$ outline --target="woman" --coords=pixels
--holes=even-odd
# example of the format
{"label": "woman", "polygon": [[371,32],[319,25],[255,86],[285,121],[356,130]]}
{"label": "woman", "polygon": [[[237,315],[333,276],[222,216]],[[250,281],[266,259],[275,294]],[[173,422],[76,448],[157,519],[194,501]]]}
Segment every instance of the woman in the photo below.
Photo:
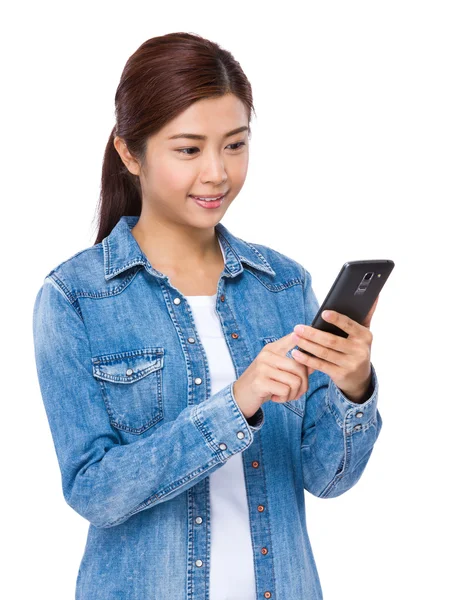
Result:
{"label": "woman", "polygon": [[[359,481],[383,424],[377,406],[377,378],[370,360],[370,321],[375,305],[362,326],[335,312],[328,319],[350,333],[346,339],[308,327],[319,307],[308,271],[294,260],[266,246],[250,243],[233,235],[220,221],[242,188],[247,174],[252,93],[248,80],[231,54],[212,42],[189,33],[172,33],[146,41],[127,61],[116,94],[116,124],[107,143],[103,165],[99,228],[95,243],[57,266],[45,278],[34,305],[34,337],[38,377],[61,471],[64,497],[70,506],[91,523],[77,579],[76,599],[174,600],[241,599],[317,600],[323,596],[306,527],[304,489],[321,498],[337,497]],[[290,351],[297,345],[316,354],[316,358]],[[303,322],[303,333],[293,331]]]}

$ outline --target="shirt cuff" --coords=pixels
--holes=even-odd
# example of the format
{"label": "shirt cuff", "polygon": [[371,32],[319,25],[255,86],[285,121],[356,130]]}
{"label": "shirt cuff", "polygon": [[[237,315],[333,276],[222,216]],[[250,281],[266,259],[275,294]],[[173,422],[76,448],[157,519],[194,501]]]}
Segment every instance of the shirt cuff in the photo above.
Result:
{"label": "shirt cuff", "polygon": [[371,362],[371,380],[370,387],[373,387],[373,392],[369,398],[364,402],[360,403],[354,402],[345,396],[331,378],[327,391],[326,398],[326,403],[330,411],[334,416],[339,426],[343,428],[346,422],[346,432],[354,431],[358,431],[373,423],[377,417],[377,404],[379,384],[373,364]]}
{"label": "shirt cuff", "polygon": [[237,403],[233,393],[233,382],[206,400],[196,405],[193,418],[196,425],[203,435],[207,444],[212,447],[216,453],[221,451],[221,460],[225,460],[230,456],[246,449],[253,442],[254,432],[263,427],[264,417],[258,410],[250,419],[255,425],[250,425]]}

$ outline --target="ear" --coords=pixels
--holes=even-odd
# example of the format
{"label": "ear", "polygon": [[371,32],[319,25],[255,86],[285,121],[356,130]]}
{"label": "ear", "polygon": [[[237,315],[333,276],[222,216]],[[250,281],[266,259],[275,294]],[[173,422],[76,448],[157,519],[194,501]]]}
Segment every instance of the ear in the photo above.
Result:
{"label": "ear", "polygon": [[138,176],[140,175],[140,170],[139,163],[137,162],[129,151],[126,144],[123,139],[116,135],[113,142],[116,150],[120,156],[120,158],[131,174]]}

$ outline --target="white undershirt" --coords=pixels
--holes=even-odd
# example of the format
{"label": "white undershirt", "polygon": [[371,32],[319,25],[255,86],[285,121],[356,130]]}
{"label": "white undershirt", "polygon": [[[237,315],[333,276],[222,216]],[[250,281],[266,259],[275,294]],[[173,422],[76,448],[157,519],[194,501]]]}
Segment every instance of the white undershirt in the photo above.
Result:
{"label": "white undershirt", "polygon": [[[229,458],[225,464],[209,476],[211,517],[211,543],[210,592],[209,596],[211,600],[255,600],[256,594],[253,555],[247,499],[242,458],[242,453],[237,453]],[[232,360],[215,308],[216,294],[209,296],[185,296],[190,305],[198,333],[207,356],[211,382],[211,395],[215,394],[237,378]]]}

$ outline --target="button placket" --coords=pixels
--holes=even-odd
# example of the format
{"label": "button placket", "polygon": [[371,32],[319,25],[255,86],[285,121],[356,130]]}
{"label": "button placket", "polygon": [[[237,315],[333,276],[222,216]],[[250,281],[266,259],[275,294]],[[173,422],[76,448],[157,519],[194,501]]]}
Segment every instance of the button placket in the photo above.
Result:
{"label": "button placket", "polygon": [[[243,431],[239,431],[235,433],[239,440],[245,439],[245,434]],[[203,523],[203,519],[200,515],[194,518],[196,525],[200,525]],[[225,451],[229,447],[222,441],[218,446],[220,450]],[[200,377],[196,377],[194,380],[195,385],[201,385],[204,380]],[[187,338],[187,342],[191,344],[196,344],[196,338],[192,336]],[[200,568],[204,565],[203,560],[197,559],[194,564]],[[173,300],[174,305],[180,305],[182,300],[178,297]],[[239,335],[236,331],[230,334],[232,339],[238,339]],[[266,547],[262,547],[260,552],[264,555],[268,555],[268,550]],[[267,591],[263,594],[265,598],[272,598],[271,592]],[[263,512],[266,506],[260,505],[256,508],[259,512]],[[252,461],[253,468],[258,468],[260,462],[256,461]],[[225,301],[225,295],[221,295],[220,298],[221,303]]]}
{"label": "button placket", "polygon": [[[199,525],[203,523],[203,519],[200,515],[195,518],[195,523]],[[202,567],[204,563],[201,559],[197,559],[194,564],[198,567]],[[198,385],[202,384],[203,380],[199,377],[198,377],[194,379],[194,384]],[[179,305],[181,304],[181,300],[179,297],[175,297],[173,301],[174,305]],[[188,343],[193,344],[196,342],[195,338],[191,337],[187,338]],[[127,374],[129,374],[128,371]]]}

